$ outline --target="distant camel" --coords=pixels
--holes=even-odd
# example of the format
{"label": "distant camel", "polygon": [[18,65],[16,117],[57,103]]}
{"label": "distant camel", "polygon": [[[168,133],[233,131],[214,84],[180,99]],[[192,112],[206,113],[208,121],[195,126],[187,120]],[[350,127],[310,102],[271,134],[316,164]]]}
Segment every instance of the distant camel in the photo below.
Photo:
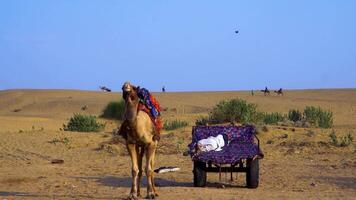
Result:
{"label": "distant camel", "polygon": [[277,92],[276,90],[273,92],[277,93],[278,96],[281,95],[283,96],[284,94],[282,90],[282,88],[280,88]]}
{"label": "distant camel", "polygon": [[99,88],[103,91],[107,92],[111,92],[111,89],[108,88],[104,86],[99,86]]}
{"label": "distant camel", "polygon": [[263,92],[265,96],[270,94],[270,92],[266,86],[264,90],[261,90],[261,92]]}
{"label": "distant camel", "polygon": [[130,194],[128,198],[129,200],[136,199],[140,196],[140,190],[141,180],[143,171],[142,162],[143,156],[145,153],[146,159],[147,192],[147,198],[154,199],[157,195],[154,182],[154,168],[155,152],[157,147],[158,141],[153,139],[155,132],[154,124],[151,119],[149,115],[145,112],[138,109],[139,104],[140,100],[137,93],[137,87],[134,86],[127,82],[122,86],[123,93],[123,97],[125,101],[125,108],[124,121],[120,128],[119,133],[121,135],[125,138],[126,142],[126,146],[131,158],[132,170],[132,185]]}

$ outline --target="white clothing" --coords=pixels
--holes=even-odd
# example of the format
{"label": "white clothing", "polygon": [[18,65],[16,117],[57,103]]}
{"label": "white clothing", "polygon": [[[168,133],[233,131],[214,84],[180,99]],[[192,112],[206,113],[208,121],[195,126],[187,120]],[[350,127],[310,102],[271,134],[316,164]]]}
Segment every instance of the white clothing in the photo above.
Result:
{"label": "white clothing", "polygon": [[199,150],[204,152],[211,151],[221,151],[223,146],[225,145],[225,142],[223,137],[221,134],[215,137],[212,136],[207,138],[208,139],[203,139],[198,141],[198,146]]}

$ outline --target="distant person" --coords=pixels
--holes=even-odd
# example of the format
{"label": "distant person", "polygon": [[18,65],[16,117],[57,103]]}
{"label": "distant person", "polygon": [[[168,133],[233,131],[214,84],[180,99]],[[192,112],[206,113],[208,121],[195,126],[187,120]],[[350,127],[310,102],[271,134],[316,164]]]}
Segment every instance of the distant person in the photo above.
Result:
{"label": "distant person", "polygon": [[265,96],[270,94],[270,92],[266,86],[264,90],[261,90],[261,92],[263,92]]}
{"label": "distant person", "polygon": [[283,94],[284,96],[283,91],[281,87],[278,91],[273,91],[276,93],[277,93],[278,96],[281,95],[283,96]]}
{"label": "distant person", "polygon": [[251,95],[254,96],[254,90],[251,90]]}
{"label": "distant person", "polygon": [[165,86],[162,87],[162,92],[166,92]]}

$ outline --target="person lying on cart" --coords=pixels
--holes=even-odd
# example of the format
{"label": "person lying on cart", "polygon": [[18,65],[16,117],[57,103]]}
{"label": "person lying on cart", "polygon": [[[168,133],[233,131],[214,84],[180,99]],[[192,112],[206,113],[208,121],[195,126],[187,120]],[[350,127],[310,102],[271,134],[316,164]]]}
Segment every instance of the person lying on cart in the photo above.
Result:
{"label": "person lying on cart", "polygon": [[[231,141],[239,137],[240,136],[235,133],[223,133],[216,136],[217,137],[211,136],[205,139],[202,139],[197,142],[196,149],[196,154],[203,152],[215,151],[219,151],[223,150],[223,147],[228,145]],[[263,154],[261,150],[260,150],[259,150],[262,156]]]}

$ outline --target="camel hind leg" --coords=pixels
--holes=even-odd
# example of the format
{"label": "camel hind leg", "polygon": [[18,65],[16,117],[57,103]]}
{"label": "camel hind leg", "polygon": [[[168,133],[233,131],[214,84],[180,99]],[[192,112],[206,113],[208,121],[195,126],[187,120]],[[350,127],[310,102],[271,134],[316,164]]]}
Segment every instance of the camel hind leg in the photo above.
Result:
{"label": "camel hind leg", "polygon": [[[159,196],[157,192],[156,191],[154,179],[154,172],[151,177],[152,187],[153,191],[155,196]],[[152,157],[150,164],[152,169],[154,169],[155,156],[155,152],[154,154],[153,152]]]}

